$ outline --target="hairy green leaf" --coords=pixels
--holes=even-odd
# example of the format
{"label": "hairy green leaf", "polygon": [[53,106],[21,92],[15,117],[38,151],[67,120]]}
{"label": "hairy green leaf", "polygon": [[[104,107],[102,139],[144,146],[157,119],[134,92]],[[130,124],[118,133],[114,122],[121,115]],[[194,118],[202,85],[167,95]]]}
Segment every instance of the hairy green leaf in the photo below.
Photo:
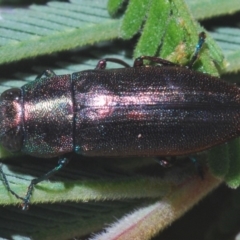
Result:
{"label": "hairy green leaf", "polygon": [[238,0],[233,0],[229,1],[223,0],[214,0],[206,1],[190,0],[186,0],[186,2],[189,7],[195,18],[200,20],[217,16],[222,15],[232,14],[240,10],[240,5]]}
{"label": "hairy green leaf", "polygon": [[137,33],[139,32],[143,23],[143,22],[145,19],[146,12],[150,11],[149,10],[149,0],[137,1],[139,0],[131,0],[129,3],[128,7],[122,21],[121,28],[121,37],[124,39],[128,39],[132,37]]}
{"label": "hairy green leaf", "polygon": [[106,6],[106,1],[86,4],[81,1],[71,1],[71,3],[59,2],[49,2],[47,6],[33,5],[28,9],[18,9],[1,13],[0,30],[1,33],[0,38],[0,64],[11,62],[31,57],[35,57],[40,55],[44,55],[53,53],[95,43],[101,41],[117,38],[118,35],[119,21],[115,20],[109,18],[107,10],[102,6]]}
{"label": "hairy green leaf", "polygon": [[108,7],[107,5],[108,11],[110,14],[110,15],[114,16],[119,9],[122,5],[124,1],[125,0],[109,0],[108,3]]}

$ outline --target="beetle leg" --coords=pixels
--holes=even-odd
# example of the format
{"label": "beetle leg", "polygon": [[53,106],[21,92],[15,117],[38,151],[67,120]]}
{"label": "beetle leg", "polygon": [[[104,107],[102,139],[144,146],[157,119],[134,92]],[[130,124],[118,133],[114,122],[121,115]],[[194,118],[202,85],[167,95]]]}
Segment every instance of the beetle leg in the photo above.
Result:
{"label": "beetle leg", "polygon": [[[146,56],[143,56],[136,58],[134,62],[133,67],[140,67],[145,66],[143,62],[143,60],[148,60],[154,63],[157,63],[162,65],[163,66],[170,66],[183,67],[185,66],[180,65],[164,59],[158,57]],[[206,36],[205,32],[201,32],[199,35],[199,38],[198,43],[196,46],[195,51],[191,59],[189,64],[186,67],[191,69],[197,59],[199,55],[199,53],[205,41]]]}
{"label": "beetle leg", "polygon": [[195,51],[188,65],[187,66],[188,68],[192,68],[194,64],[199,56],[199,53],[205,41],[206,36],[205,32],[201,32],[199,35],[198,45],[197,43],[195,50]]}
{"label": "beetle leg", "polygon": [[57,172],[66,166],[66,165],[69,161],[69,159],[64,157],[65,158],[60,158],[58,162],[58,165],[54,168],[42,176],[38,178],[32,180],[28,188],[27,193],[24,199],[23,200],[22,206],[22,210],[28,210],[31,196],[33,192],[34,186],[43,181],[48,179],[52,176]]}
{"label": "beetle leg", "polygon": [[3,183],[8,191],[14,196],[18,199],[22,200],[23,202],[24,200],[25,199],[21,197],[17,194],[10,188],[9,183],[7,179],[5,174],[2,169],[2,163],[0,166],[0,173],[2,177]]}
{"label": "beetle leg", "polygon": [[130,65],[124,61],[120,59],[114,58],[104,58],[106,59],[101,59],[98,63],[95,69],[99,69],[101,70],[106,69],[107,62],[110,62],[117,63],[125,67],[130,67]]}
{"label": "beetle leg", "polygon": [[55,71],[50,70],[46,70],[44,71],[40,74],[37,76],[35,80],[38,80],[45,77],[47,78],[52,77],[57,75],[53,72]]}
{"label": "beetle leg", "polygon": [[204,179],[204,172],[202,167],[200,163],[199,165],[199,162],[193,157],[189,157],[189,158],[193,164],[194,164],[197,171],[202,180]]}
{"label": "beetle leg", "polygon": [[138,67],[145,66],[143,62],[143,60],[148,60],[154,63],[158,63],[164,66],[172,66],[183,67],[180,65],[172,62],[158,57],[146,56],[142,56],[137,58],[136,58],[134,62],[133,67]]}
{"label": "beetle leg", "polygon": [[102,70],[105,69],[107,64],[105,59],[101,59],[101,61],[100,59],[95,68],[96,69]]}

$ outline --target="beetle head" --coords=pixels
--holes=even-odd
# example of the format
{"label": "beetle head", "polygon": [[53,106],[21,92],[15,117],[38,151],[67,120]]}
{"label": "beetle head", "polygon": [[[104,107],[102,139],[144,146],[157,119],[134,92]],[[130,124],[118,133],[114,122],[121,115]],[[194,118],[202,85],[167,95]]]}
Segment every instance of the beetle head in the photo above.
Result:
{"label": "beetle head", "polygon": [[11,152],[16,152],[21,150],[22,145],[23,141],[22,122],[22,115],[23,111],[22,110],[21,89],[17,88],[13,88],[3,92],[0,97],[0,142],[2,146]]}

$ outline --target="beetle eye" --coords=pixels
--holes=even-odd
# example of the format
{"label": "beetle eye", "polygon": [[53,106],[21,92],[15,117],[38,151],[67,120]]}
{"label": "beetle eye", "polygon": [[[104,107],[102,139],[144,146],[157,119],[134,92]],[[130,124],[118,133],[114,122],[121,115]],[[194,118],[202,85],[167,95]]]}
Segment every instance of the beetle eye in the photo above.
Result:
{"label": "beetle eye", "polygon": [[11,130],[4,134],[1,138],[1,145],[6,149],[11,152],[17,152],[21,150],[23,141],[23,135],[21,130],[11,129]]}
{"label": "beetle eye", "polygon": [[4,100],[6,101],[19,100],[19,99],[21,96],[21,89],[17,88],[11,88],[13,89],[9,89],[3,92],[0,97],[0,101],[4,101]]}

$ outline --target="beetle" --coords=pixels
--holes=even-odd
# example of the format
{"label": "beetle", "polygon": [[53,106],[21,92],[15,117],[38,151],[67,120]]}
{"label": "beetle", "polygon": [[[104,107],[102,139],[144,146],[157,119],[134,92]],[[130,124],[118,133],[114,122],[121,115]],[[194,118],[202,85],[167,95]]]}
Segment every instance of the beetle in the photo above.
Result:
{"label": "beetle", "polygon": [[[199,34],[199,42],[188,66],[181,66],[160,58],[148,56],[143,56],[135,60],[133,67],[118,59],[111,58],[100,60],[95,69],[78,72],[68,75],[56,75],[53,71],[47,70],[33,81],[19,88],[10,89],[2,93],[0,99],[0,117],[1,121],[0,134],[0,143],[11,152],[21,151],[29,155],[46,158],[59,157],[59,163],[55,168],[39,178],[33,179],[24,198],[17,195],[9,186],[5,175],[1,171],[5,185],[12,194],[23,201],[23,210],[28,209],[31,195],[36,184],[48,178],[67,164],[68,160],[66,154],[73,152],[87,156],[121,157],[138,156],[154,156],[173,157],[200,152],[227,141],[240,135],[240,92],[239,88],[210,75],[192,70],[192,66],[196,60],[205,38],[205,32]],[[106,64],[109,61],[121,64],[125,68],[113,69],[106,69]],[[145,66],[142,60],[149,60],[157,66]]]}

